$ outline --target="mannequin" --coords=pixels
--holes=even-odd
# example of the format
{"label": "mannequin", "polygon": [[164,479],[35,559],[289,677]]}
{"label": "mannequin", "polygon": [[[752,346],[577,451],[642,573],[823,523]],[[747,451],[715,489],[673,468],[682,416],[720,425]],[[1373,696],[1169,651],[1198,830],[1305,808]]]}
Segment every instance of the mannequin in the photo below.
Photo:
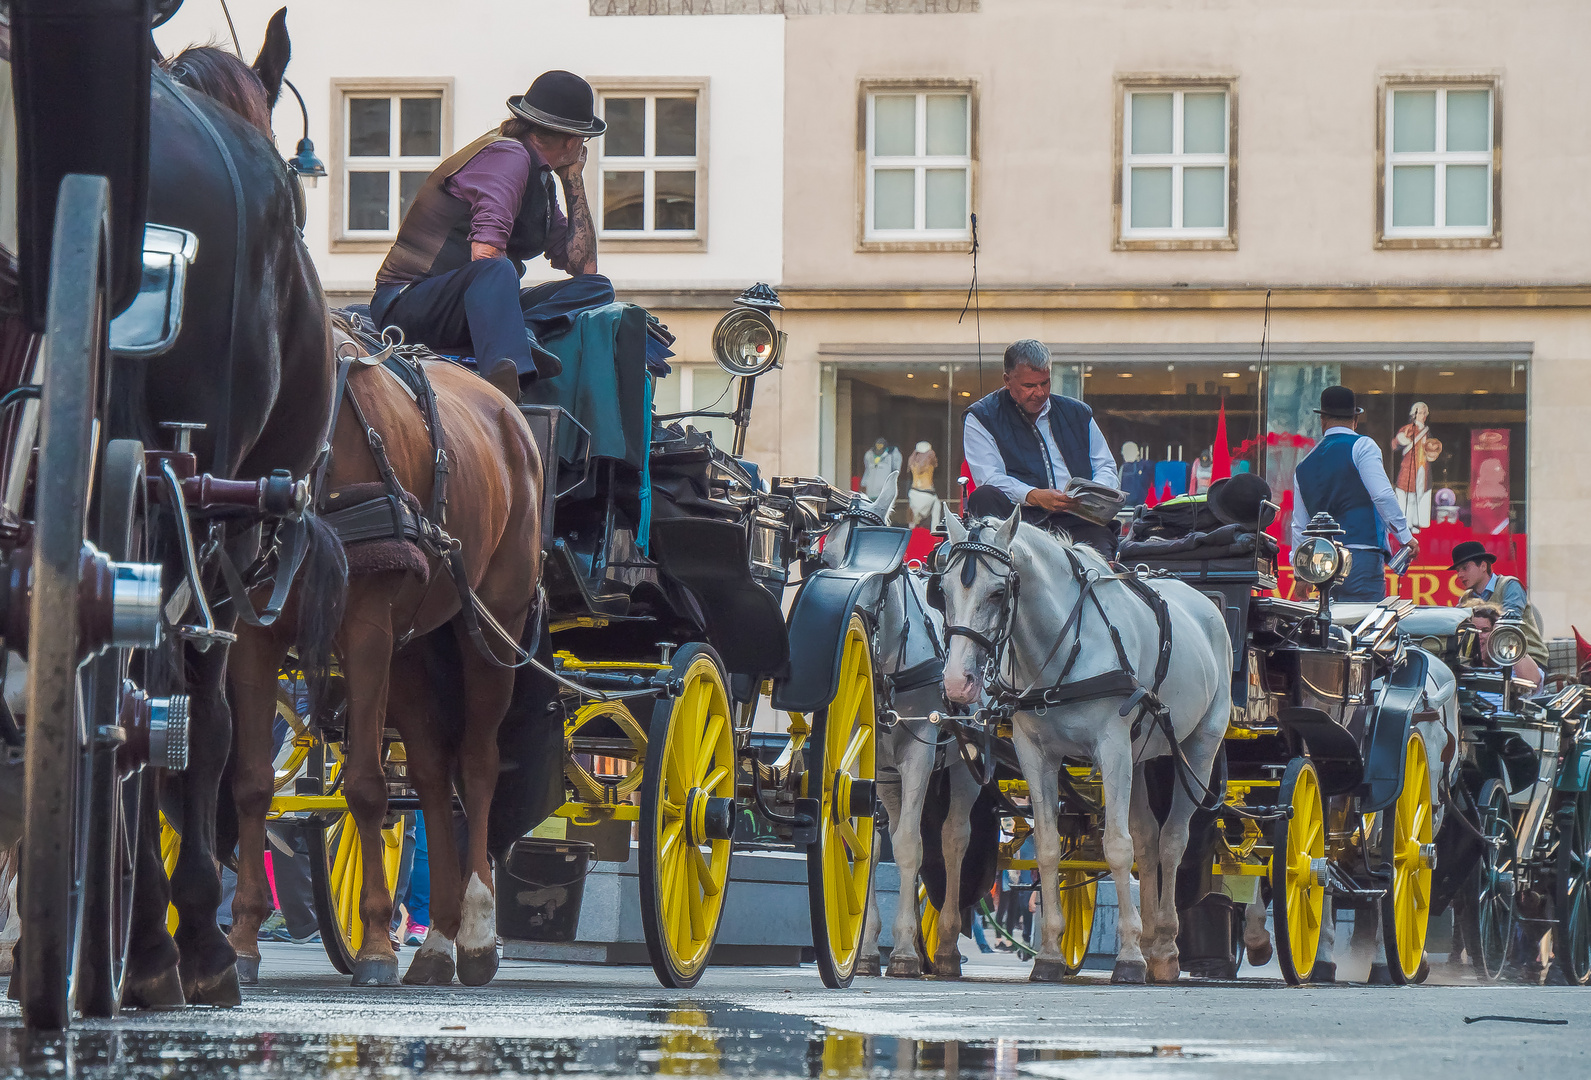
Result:
{"label": "mannequin", "polygon": [[1143,456],[1138,445],[1132,441],[1127,441],[1122,444],[1122,455],[1123,463],[1120,475],[1121,488],[1127,497],[1126,502],[1129,507],[1145,503],[1152,476],[1152,465]]}
{"label": "mannequin", "polygon": [[1192,468],[1192,474],[1189,489],[1189,494],[1197,494],[1208,489],[1212,480],[1213,466],[1213,448],[1206,448],[1201,454]]}
{"label": "mannequin", "polygon": [[892,474],[900,472],[903,458],[899,450],[890,444],[882,435],[863,453],[862,489],[869,499],[875,500],[882,495]]}
{"label": "mannequin", "polygon": [[1429,424],[1429,407],[1424,401],[1417,401],[1410,407],[1409,420],[1394,436],[1393,444],[1402,455],[1395,483],[1397,497],[1411,527],[1417,529],[1430,526],[1432,514],[1431,464],[1442,452],[1442,443],[1431,434]]}
{"label": "mannequin", "polygon": [[908,503],[912,514],[913,527],[933,528],[937,505],[939,501],[934,485],[934,474],[937,467],[937,457],[929,441],[919,441],[915,445],[913,454],[906,460],[911,476],[911,485],[907,494]]}

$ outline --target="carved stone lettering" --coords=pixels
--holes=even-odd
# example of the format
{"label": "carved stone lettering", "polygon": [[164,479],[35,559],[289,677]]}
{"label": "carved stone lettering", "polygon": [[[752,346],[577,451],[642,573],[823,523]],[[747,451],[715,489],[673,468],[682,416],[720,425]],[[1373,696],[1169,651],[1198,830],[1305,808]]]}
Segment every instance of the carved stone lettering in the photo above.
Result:
{"label": "carved stone lettering", "polygon": [[979,10],[981,0],[590,0],[590,15],[597,16],[719,15],[782,15],[787,17],[846,14],[944,14],[973,13]]}

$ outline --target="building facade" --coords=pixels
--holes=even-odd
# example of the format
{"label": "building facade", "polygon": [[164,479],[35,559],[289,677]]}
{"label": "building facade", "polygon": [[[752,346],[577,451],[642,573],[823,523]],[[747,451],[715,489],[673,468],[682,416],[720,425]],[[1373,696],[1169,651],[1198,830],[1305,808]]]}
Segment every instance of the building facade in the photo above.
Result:
{"label": "building facade", "polygon": [[[860,483],[878,441],[908,457],[926,442],[914,486],[955,498],[962,409],[1000,384],[1000,351],[1015,337],[1050,343],[1060,389],[1092,404],[1135,496],[1198,488],[1221,429],[1236,467],[1263,472],[1283,499],[1294,463],[1320,434],[1312,410],[1321,387],[1340,381],[1356,390],[1425,550],[1403,593],[1437,604],[1454,599],[1443,553],[1476,535],[1526,580],[1552,635],[1591,615],[1591,591],[1577,561],[1591,500],[1576,430],[1591,401],[1591,276],[1584,267],[1591,216],[1573,211],[1591,156],[1591,133],[1572,118],[1591,78],[1573,59],[1591,24],[1591,8],[1546,0],[1285,4],[1255,0],[542,0],[529,6],[466,0],[447,9],[391,0],[373,26],[368,5],[326,4],[296,15],[293,78],[309,102],[309,131],[332,173],[310,195],[307,240],[334,295],[366,292],[410,189],[438,159],[503,118],[503,100],[549,66],[580,71],[600,89],[610,134],[594,142],[586,186],[601,217],[600,269],[680,334],[680,370],[658,386],[659,408],[706,407],[732,390],[708,358],[708,329],[733,293],[756,279],[779,286],[791,345],[783,370],[762,382],[748,452],[768,470]],[[191,2],[159,36],[163,46],[227,35],[220,11]],[[276,3],[236,0],[232,9],[249,56]],[[289,150],[303,123],[290,96],[276,112],[278,139]]]}

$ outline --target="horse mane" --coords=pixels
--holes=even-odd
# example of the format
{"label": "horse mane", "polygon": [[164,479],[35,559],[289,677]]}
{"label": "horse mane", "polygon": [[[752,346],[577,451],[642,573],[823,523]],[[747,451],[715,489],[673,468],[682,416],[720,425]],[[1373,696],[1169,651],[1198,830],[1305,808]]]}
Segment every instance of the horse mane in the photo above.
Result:
{"label": "horse mane", "polygon": [[1070,551],[1088,568],[1094,569],[1104,576],[1114,572],[1105,558],[1089,545],[1074,543],[1069,534],[1062,531],[1057,534],[1022,521],[1018,527],[1017,532],[1012,541],[1013,549],[1020,542],[1024,542],[1030,553],[1037,547],[1051,546]]}
{"label": "horse mane", "polygon": [[240,58],[214,45],[193,45],[185,48],[161,65],[173,79],[185,87],[201,93],[237,114],[269,139],[274,137],[268,91],[257,72]]}

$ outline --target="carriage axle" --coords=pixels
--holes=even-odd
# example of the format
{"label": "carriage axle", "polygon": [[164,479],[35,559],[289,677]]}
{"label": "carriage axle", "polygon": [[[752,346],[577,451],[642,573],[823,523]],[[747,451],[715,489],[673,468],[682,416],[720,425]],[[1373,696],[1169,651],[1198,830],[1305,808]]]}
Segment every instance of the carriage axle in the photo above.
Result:
{"label": "carriage axle", "polygon": [[[78,657],[83,661],[110,648],[152,647],[160,641],[160,565],[115,561],[85,541],[80,552],[77,593]],[[32,592],[33,547],[31,542],[11,551],[4,580],[0,580],[0,626],[9,648],[26,655],[30,638],[29,610]]]}

